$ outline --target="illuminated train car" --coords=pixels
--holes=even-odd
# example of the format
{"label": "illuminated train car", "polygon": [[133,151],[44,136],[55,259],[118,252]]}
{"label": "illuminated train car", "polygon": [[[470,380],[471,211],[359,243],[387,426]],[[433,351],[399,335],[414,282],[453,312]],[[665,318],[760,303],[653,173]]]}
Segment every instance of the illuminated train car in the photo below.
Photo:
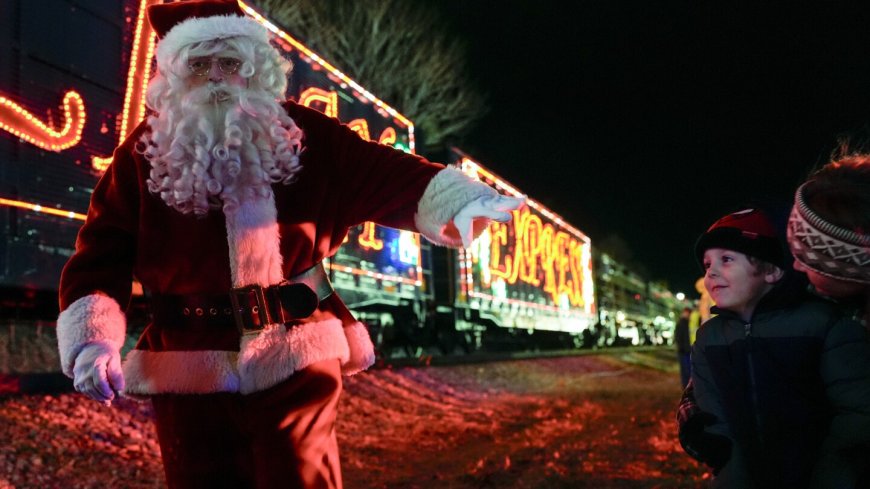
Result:
{"label": "illuminated train car", "polygon": [[[111,161],[111,152],[145,116],[144,93],[152,68],[154,36],[145,20],[145,7],[160,0],[91,0],[85,4],[71,0],[7,0],[0,20],[0,317],[54,319],[57,314],[56,290],[61,269],[73,250],[75,236],[84,219],[93,186]],[[368,224],[351,230],[343,247],[326,264],[336,289],[359,318],[369,324],[373,337],[383,356],[414,356],[422,354],[589,346],[589,334],[611,308],[610,288],[596,289],[590,239],[532,198],[528,205],[515,212],[511,224],[494,223],[468,251],[431,246],[415,234]],[[410,152],[415,151],[414,124],[260,14],[254,2],[242,6],[272,33],[273,41],[295,65],[287,94],[300,102],[341,120],[363,137]],[[457,150],[450,157],[463,171],[507,194],[520,195],[517,189]],[[147,299],[140,292],[134,300],[134,311],[144,312]]]}
{"label": "illuminated train car", "polygon": [[[581,335],[598,321],[593,275],[591,239],[531,197],[527,199],[527,204],[513,212],[513,219],[507,223],[492,222],[470,248],[444,254],[456,259],[442,268],[452,268],[452,273],[435,272],[435,276],[452,275],[455,281],[447,294],[436,288],[436,299],[447,296],[451,306],[455,317],[455,330],[461,334],[460,341],[467,349],[501,350],[563,348],[577,347],[582,343]],[[517,196],[524,195],[518,189],[460,151],[453,149],[453,158],[456,165],[465,173],[496,188],[500,193]]]}
{"label": "illuminated train car", "polygon": [[74,2],[14,0],[3,3],[3,14],[0,18],[0,99],[0,295],[2,302],[0,313],[7,317],[56,316],[57,303],[56,290],[61,268],[72,252],[76,234],[83,220],[93,186],[102,170],[98,158],[110,155],[118,140],[117,128],[128,122],[120,117],[124,103],[124,62],[129,57],[135,28],[124,19],[130,13],[127,5],[117,1],[96,1],[81,9]]}
{"label": "illuminated train car", "polygon": [[[155,37],[144,17],[147,6],[159,0],[94,0],[85,6],[69,0],[23,1],[6,1],[0,27],[0,70],[0,274],[3,315],[18,317],[33,313],[47,319],[56,317],[56,289],[62,267],[72,252],[76,234],[84,219],[92,188],[111,160],[111,151],[145,117],[144,92],[151,73]],[[361,137],[414,152],[414,124],[245,3],[241,6],[272,33],[273,42],[295,66],[287,93],[300,103],[342,120]],[[379,302],[391,304],[409,300],[422,301],[424,284],[419,236],[367,224],[351,231],[347,245],[327,265],[339,291],[363,310]]]}
{"label": "illuminated train car", "polygon": [[648,344],[672,344],[674,339],[673,335],[676,322],[683,305],[681,301],[667,288],[665,284],[656,282],[649,282],[648,287],[649,292],[648,296],[649,316],[651,319],[652,329],[648,336]]}
{"label": "illuminated train car", "polygon": [[663,284],[647,281],[624,265],[603,252],[595,252],[595,261],[597,292],[599,303],[599,323],[596,328],[594,341],[596,346],[652,345],[671,344],[676,318],[681,304]]}

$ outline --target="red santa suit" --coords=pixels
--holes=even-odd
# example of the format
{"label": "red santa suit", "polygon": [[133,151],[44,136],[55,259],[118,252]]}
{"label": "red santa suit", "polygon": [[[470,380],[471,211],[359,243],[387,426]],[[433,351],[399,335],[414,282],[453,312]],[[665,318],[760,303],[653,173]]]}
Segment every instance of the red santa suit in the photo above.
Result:
{"label": "red santa suit", "polygon": [[[452,217],[467,203],[495,191],[454,169],[362,139],[344,125],[314,110],[287,101],[286,111],[303,131],[302,171],[291,185],[273,184],[273,195],[244,202],[234,214],[212,211],[204,217],[180,214],[146,189],[150,163],[133,148],[147,127],[144,123],[115,151],[113,163],[95,187],[87,219],[78,236],[76,250],[63,271],[60,288],[61,314],[57,324],[63,371],[71,376],[76,355],[87,342],[102,341],[120,348],[125,338],[124,310],[131,296],[131,279],[135,276],[146,290],[155,295],[226,294],[235,286],[258,284],[266,288],[294,276],[334,254],[351,227],[366,221],[419,232],[437,244],[457,246],[459,240],[444,233]],[[209,329],[173,324],[150,323],[124,362],[127,395],[141,396],[166,393],[199,394],[221,392],[252,393],[268,389],[310,365],[329,359],[340,359],[343,374],[353,374],[374,364],[374,350],[365,326],[355,320],[336,293],[331,295],[308,317],[266,327],[260,334],[242,336],[236,328]]]}
{"label": "red santa suit", "polygon": [[[458,240],[443,233],[453,216],[468,202],[496,191],[454,169],[362,139],[344,125],[314,110],[287,101],[285,109],[303,131],[302,171],[291,185],[273,184],[274,195],[246,202],[231,216],[215,210],[204,217],[180,214],[146,189],[150,163],[133,148],[148,126],[143,122],[115,152],[113,162],[94,190],[87,219],[78,236],[76,250],[63,271],[60,288],[59,342],[64,371],[71,375],[75,355],[87,341],[103,341],[121,347],[125,336],[123,311],[130,299],[133,275],[153,295],[227,294],[232,287],[255,284],[267,287],[294,276],[335,253],[351,227],[366,221],[419,232],[437,244],[458,246]],[[332,294],[310,316],[242,338],[235,328],[216,330],[179,328],[171,324],[150,324],[124,362],[128,394],[236,392],[249,393],[268,388],[310,364],[323,359],[340,358],[345,375],[369,368],[374,359],[372,343],[364,326],[353,319],[337,294]]]}
{"label": "red santa suit", "polygon": [[[460,237],[450,230],[453,217],[469,203],[497,192],[457,171],[364,139],[336,120],[291,101],[282,107],[302,132],[301,169],[290,184],[274,183],[265,192],[244,196],[233,209],[214,209],[203,216],[183,214],[148,189],[152,166],[137,146],[151,129],[145,121],[115,151],[112,163],[94,189],[87,218],[78,235],[75,251],[61,274],[58,340],[63,372],[72,377],[78,355],[90,344],[101,343],[118,352],[126,339],[124,311],[129,301],[134,276],[156,300],[169,297],[189,301],[228,296],[231,290],[248,286],[271,287],[314,267],[340,247],[350,228],[367,221],[420,233],[439,245],[460,246]],[[122,364],[128,396],[154,397],[160,441],[170,486],[196,486],[174,472],[197,463],[196,454],[210,442],[178,448],[177,439],[201,439],[203,432],[185,432],[190,425],[220,427],[230,416],[221,414],[208,421],[209,411],[225,413],[258,401],[262,419],[277,432],[291,428],[311,438],[331,437],[331,448],[319,451],[296,439],[289,447],[271,439],[258,450],[277,458],[274,467],[308,450],[309,456],[296,461],[299,487],[341,487],[332,424],[341,380],[330,381],[333,361],[348,376],[374,364],[374,349],[365,326],[355,320],[336,293],[320,301],[310,315],[267,324],[257,333],[242,335],[231,320],[215,326],[210,321],[231,311],[215,307],[184,307],[182,315],[158,311]],[[158,46],[158,65],[162,71],[161,49],[208,38],[208,29],[218,29],[225,36],[250,36],[265,42],[266,32],[241,15],[234,1],[214,0],[193,3],[205,5],[205,18],[194,18],[174,27]],[[288,422],[287,414],[305,409],[328,416],[294,428],[301,415]],[[296,403],[309,397],[322,396],[322,404],[305,407]],[[212,473],[222,460],[206,460],[202,474]],[[168,9],[187,8],[178,2],[157,6]],[[284,474],[257,484],[268,486]],[[314,424],[326,430],[311,435]],[[221,15],[231,3],[231,16]],[[271,428],[253,427],[254,434]],[[257,461],[270,459],[261,453]]]}

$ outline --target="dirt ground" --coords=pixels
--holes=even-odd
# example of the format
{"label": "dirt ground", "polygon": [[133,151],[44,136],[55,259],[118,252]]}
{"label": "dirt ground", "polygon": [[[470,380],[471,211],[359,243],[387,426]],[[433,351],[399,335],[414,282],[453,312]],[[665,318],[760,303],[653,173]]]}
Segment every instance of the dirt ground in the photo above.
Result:
{"label": "dirt ground", "polygon": [[[673,352],[665,349],[649,352],[631,352],[435,367],[381,368],[347,379],[338,422],[345,485],[348,489],[403,488],[685,488],[702,486],[706,472],[682,452],[676,439],[673,410],[680,394]],[[150,404],[124,401],[107,408],[73,393],[53,396],[17,396],[0,398],[0,488],[164,488],[156,437],[150,422]]]}

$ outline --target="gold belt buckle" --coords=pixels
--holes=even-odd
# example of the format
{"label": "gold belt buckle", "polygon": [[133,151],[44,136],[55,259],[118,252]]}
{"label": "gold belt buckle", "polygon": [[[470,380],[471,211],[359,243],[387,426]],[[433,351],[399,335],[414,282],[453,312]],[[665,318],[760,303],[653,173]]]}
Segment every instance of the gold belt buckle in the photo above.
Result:
{"label": "gold belt buckle", "polygon": [[[249,334],[256,334],[271,322],[263,287],[257,284],[232,289],[230,292],[230,298],[232,305],[234,318],[237,328],[242,335]],[[259,322],[259,326],[248,327],[242,314],[246,308],[250,308],[250,312],[257,315]],[[243,304],[240,299],[245,299]]]}

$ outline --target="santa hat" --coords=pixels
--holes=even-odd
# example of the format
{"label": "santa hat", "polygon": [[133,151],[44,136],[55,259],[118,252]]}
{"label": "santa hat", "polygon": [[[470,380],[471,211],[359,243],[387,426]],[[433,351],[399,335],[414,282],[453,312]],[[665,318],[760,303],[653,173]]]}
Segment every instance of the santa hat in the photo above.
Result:
{"label": "santa hat", "polygon": [[246,17],[237,0],[191,0],[157,4],[148,7],[147,12],[148,19],[159,40],[156,52],[158,67],[164,71],[170,60],[175,57],[181,48],[197,42],[238,37],[248,37],[267,44],[269,40],[267,30],[253,19]]}
{"label": "santa hat", "polygon": [[765,213],[757,209],[745,209],[726,216],[716,221],[697,241],[695,247],[696,258],[702,263],[705,250],[712,248],[719,248],[736,251],[759,259],[783,268],[785,257],[782,244],[776,229],[771,220]]}

